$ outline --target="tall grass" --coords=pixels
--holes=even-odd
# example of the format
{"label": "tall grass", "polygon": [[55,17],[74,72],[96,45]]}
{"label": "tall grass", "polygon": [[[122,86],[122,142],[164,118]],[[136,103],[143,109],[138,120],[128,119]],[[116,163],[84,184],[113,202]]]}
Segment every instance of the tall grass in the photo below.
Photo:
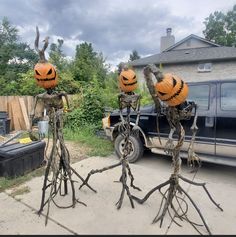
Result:
{"label": "tall grass", "polygon": [[63,131],[64,133],[64,139],[67,140],[77,141],[78,142],[86,145],[91,149],[87,155],[90,156],[107,156],[113,153],[114,149],[112,142],[107,139],[100,137],[96,135],[96,130],[91,125],[89,126],[77,127],[77,128],[73,130],[66,127],[65,127]]}

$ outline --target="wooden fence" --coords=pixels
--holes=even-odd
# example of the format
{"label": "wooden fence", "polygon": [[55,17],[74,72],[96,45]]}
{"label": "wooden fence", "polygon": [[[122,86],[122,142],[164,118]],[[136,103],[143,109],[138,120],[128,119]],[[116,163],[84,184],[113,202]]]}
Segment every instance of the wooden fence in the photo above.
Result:
{"label": "wooden fence", "polygon": [[[10,130],[28,130],[30,127],[30,123],[29,116],[33,109],[34,103],[34,97],[32,96],[0,96],[0,111],[4,111],[8,113],[8,117],[10,120]],[[35,117],[42,117],[43,115],[44,106],[42,102],[38,102],[35,113]],[[69,101],[73,99],[75,95],[68,95],[69,99]]]}

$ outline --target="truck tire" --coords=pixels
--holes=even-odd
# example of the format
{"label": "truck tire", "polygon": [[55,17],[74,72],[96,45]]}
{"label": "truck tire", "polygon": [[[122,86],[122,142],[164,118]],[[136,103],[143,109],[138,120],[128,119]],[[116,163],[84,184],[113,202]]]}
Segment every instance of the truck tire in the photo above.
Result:
{"label": "truck tire", "polygon": [[[129,141],[131,143],[132,149],[130,153],[127,157],[127,158],[130,163],[134,163],[140,158],[143,156],[144,148],[142,143],[139,137],[131,135],[130,134]],[[119,134],[116,138],[114,142],[114,146],[116,155],[119,157],[121,157],[123,153],[124,142],[124,138],[123,136]]]}

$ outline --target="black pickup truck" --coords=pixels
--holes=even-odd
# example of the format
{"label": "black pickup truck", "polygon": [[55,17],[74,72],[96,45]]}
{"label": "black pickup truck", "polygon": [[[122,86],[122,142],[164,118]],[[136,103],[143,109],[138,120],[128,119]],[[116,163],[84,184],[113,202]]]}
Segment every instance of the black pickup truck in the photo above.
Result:
{"label": "black pickup truck", "polygon": [[[198,116],[197,123],[198,129],[194,148],[196,153],[198,154],[202,161],[232,166],[236,166],[236,79],[234,80],[221,80],[194,82],[188,83],[189,91],[188,100],[197,103],[198,107]],[[165,116],[159,116],[159,129],[160,133],[157,132],[156,115],[157,115],[154,104],[151,105],[140,107],[139,133],[139,137],[135,136],[130,136],[130,141],[132,145],[132,151],[128,157],[129,162],[133,163],[143,156],[144,149],[149,149],[154,153],[165,155],[164,146],[167,140],[170,128]],[[108,121],[110,122],[103,125],[107,138],[108,137],[114,142],[115,152],[119,155],[121,155],[124,142],[123,138],[118,131],[117,126],[120,121],[119,111],[117,110],[111,112],[108,118],[103,120],[103,122]],[[181,154],[183,158],[187,157],[187,150],[192,134],[192,132],[190,128],[193,122],[194,113],[189,120],[182,120],[181,123],[186,131],[185,136],[185,140]],[[137,116],[136,112],[131,112],[130,123],[133,127]],[[161,145],[159,141],[159,135],[161,139]]]}

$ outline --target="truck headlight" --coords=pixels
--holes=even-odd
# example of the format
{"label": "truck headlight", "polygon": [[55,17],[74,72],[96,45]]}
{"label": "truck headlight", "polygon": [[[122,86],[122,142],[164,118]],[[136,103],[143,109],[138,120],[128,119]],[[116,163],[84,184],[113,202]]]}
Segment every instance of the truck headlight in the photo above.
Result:
{"label": "truck headlight", "polygon": [[108,115],[108,116],[103,118],[102,121],[103,129],[108,128],[106,127],[110,127],[110,115]]}

